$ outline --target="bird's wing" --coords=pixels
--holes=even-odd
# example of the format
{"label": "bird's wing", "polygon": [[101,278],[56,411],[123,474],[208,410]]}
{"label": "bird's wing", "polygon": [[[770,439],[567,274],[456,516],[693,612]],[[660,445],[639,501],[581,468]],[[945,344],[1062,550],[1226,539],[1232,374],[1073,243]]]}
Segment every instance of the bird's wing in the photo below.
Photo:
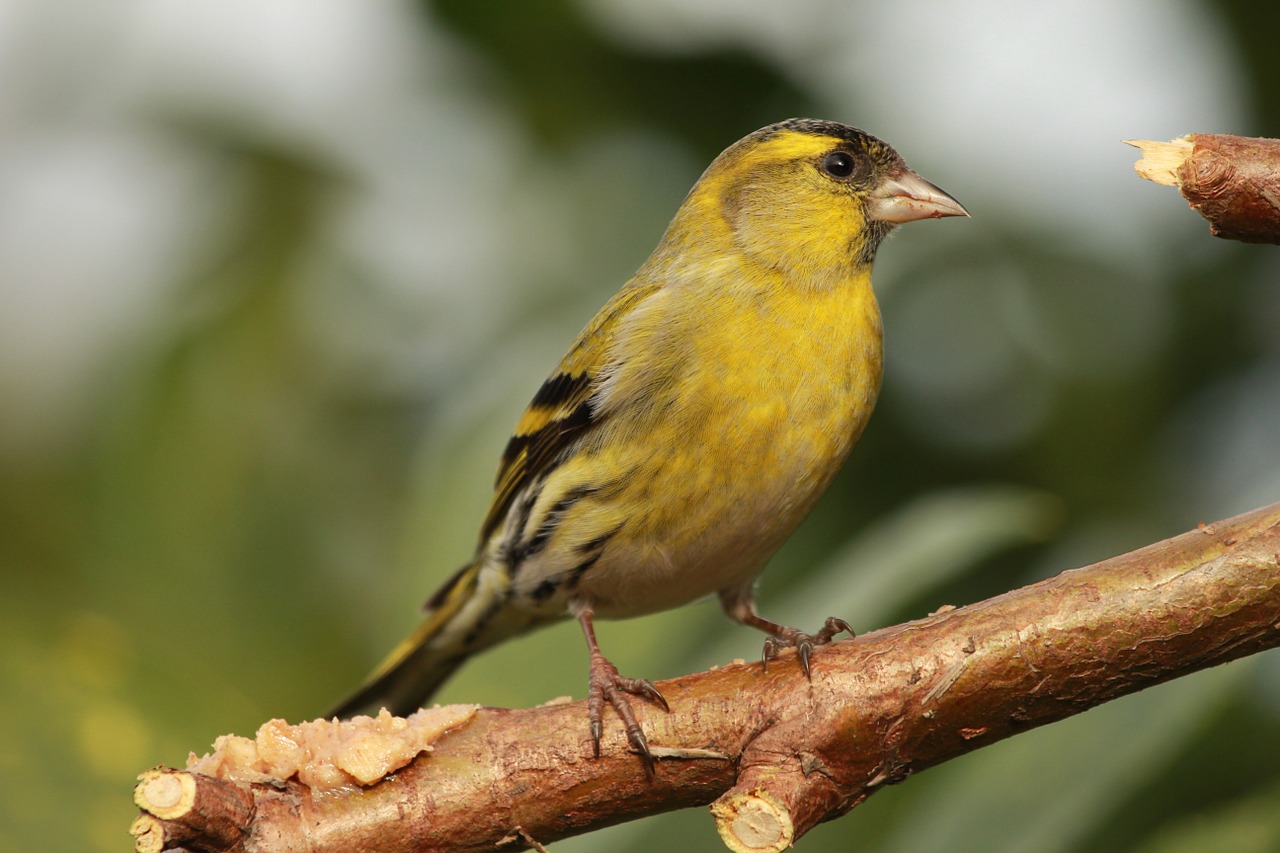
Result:
{"label": "bird's wing", "polygon": [[601,424],[605,417],[599,404],[603,374],[613,357],[611,344],[619,322],[660,288],[659,284],[633,282],[616,294],[583,331],[557,367],[539,389],[521,417],[503,454],[495,484],[495,490],[481,530],[481,547],[502,524],[517,495],[540,476],[550,470],[572,445]]}

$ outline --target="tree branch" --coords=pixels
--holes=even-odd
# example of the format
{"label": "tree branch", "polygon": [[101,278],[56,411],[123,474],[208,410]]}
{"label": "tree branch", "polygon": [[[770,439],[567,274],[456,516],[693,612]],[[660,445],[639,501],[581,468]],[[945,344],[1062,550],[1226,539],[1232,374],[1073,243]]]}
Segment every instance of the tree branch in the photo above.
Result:
{"label": "tree branch", "polygon": [[592,759],[583,701],[523,710],[485,709],[399,773],[352,793],[315,796],[297,781],[247,785],[160,767],[143,775],[134,796],[143,813],[134,826],[138,850],[265,851],[466,851],[519,849],[653,813],[710,803],[721,836],[732,851],[780,851],[819,822],[842,815],[884,785],[1011,735],[1082,712],[1119,696],[1280,644],[1280,503],[975,604],[821,648],[814,654],[812,683],[806,681],[793,657],[782,658],[763,672],[760,664],[735,665],[662,683],[671,714],[638,704],[637,713],[659,762],[652,776],[628,749],[622,729],[610,719],[599,759]]}
{"label": "tree branch", "polygon": [[1143,157],[1134,165],[1139,176],[1161,184],[1178,186],[1189,205],[1210,222],[1212,235],[1227,239],[1258,243],[1280,243],[1280,140],[1242,137],[1222,134],[1193,134],[1171,142],[1127,141],[1143,151]]}

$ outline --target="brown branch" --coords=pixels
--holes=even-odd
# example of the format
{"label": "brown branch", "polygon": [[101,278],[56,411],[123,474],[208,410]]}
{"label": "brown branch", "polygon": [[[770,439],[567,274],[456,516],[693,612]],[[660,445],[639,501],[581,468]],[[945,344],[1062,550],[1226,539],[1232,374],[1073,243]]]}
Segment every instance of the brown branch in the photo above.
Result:
{"label": "brown branch", "polygon": [[652,776],[627,748],[622,731],[611,718],[599,759],[592,759],[583,702],[519,710],[483,709],[464,727],[445,736],[403,771],[365,789],[315,796],[297,781],[244,785],[179,771],[148,771],[134,794],[144,813],[134,825],[139,850],[254,851],[464,851],[520,849],[661,811],[710,803],[722,838],[733,851],[780,851],[819,822],[842,815],[884,785],[900,782],[915,772],[1022,731],[1070,716],[1119,696],[1280,644],[1280,503],[981,602],[822,648],[815,655],[813,681],[806,682],[793,658],[777,661],[764,673],[759,664],[736,665],[663,683],[672,713],[641,706],[636,709],[658,761]]}
{"label": "brown branch", "polygon": [[1157,183],[1179,186],[1183,196],[1211,224],[1211,233],[1222,238],[1255,243],[1280,243],[1280,140],[1242,137],[1230,135],[1193,134],[1173,142],[1127,141],[1143,151],[1143,157],[1134,166],[1139,175]]}

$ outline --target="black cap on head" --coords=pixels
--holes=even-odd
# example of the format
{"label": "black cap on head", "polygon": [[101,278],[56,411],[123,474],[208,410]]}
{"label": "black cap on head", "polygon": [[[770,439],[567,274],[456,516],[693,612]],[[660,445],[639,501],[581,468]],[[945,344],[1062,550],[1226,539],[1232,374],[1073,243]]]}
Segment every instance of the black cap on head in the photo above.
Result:
{"label": "black cap on head", "polygon": [[762,138],[772,136],[781,131],[787,131],[832,137],[859,146],[871,144],[885,148],[889,147],[886,143],[860,129],[832,121],[806,118],[791,118],[768,126],[757,131],[755,135]]}

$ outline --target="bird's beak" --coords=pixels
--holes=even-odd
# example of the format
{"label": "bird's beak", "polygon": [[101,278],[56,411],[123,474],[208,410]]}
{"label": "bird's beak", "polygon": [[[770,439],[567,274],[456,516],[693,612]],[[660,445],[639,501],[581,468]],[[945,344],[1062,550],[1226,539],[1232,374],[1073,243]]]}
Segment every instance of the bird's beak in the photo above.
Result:
{"label": "bird's beak", "polygon": [[900,174],[887,178],[871,193],[868,204],[868,214],[872,219],[896,224],[928,218],[939,218],[951,216],[969,216],[968,212],[951,196],[910,170],[906,169]]}

